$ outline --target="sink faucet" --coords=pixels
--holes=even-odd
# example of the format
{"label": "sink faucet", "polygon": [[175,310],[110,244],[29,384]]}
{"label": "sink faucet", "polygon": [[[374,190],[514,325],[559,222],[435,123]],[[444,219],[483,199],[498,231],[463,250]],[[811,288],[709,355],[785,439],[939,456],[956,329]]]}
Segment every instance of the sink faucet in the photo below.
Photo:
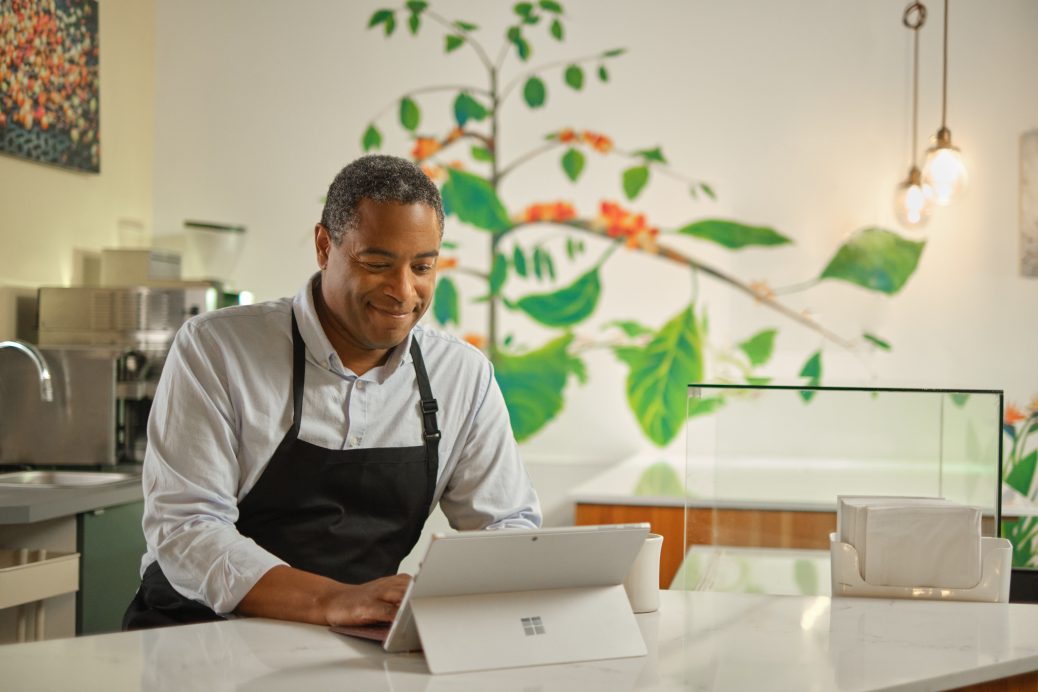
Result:
{"label": "sink faucet", "polygon": [[19,341],[2,341],[0,344],[0,350],[7,348],[12,348],[22,352],[32,359],[38,373],[42,401],[47,402],[53,401],[53,392],[50,372],[45,359],[41,352],[34,345]]}

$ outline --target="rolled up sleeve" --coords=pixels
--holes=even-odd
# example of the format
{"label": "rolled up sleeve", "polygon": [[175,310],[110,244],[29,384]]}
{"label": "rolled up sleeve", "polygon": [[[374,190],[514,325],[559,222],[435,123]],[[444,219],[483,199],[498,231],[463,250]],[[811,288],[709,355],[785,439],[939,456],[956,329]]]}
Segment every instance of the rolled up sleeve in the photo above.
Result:
{"label": "rolled up sleeve", "polygon": [[440,499],[440,506],[453,528],[461,530],[512,528],[535,529],[541,526],[541,511],[538,499],[513,434],[505,401],[493,373],[493,366],[487,361],[480,381],[481,395],[476,400],[475,414],[458,461]]}
{"label": "rolled up sleeve", "polygon": [[237,532],[238,494],[241,472],[237,456],[241,420],[232,403],[233,397],[222,355],[202,329],[190,322],[179,331],[165,364],[148,424],[148,443],[143,472],[145,499],[143,530],[151,553],[174,588],[185,597],[204,603],[220,615],[230,613],[263,575],[274,566],[287,564]]}

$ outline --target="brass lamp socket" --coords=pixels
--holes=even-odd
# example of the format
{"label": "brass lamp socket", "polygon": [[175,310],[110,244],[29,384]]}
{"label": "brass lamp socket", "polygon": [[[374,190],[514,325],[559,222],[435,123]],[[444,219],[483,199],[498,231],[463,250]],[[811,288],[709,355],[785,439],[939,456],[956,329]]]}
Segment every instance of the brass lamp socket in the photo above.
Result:
{"label": "brass lamp socket", "polygon": [[951,148],[951,133],[946,127],[942,127],[937,133],[936,138],[936,146],[933,148],[942,149]]}

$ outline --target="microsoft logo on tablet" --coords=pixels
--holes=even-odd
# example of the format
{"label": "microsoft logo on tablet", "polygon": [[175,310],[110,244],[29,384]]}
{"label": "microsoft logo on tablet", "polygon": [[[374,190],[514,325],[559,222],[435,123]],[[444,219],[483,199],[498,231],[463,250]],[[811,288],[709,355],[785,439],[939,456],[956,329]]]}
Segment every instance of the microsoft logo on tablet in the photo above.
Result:
{"label": "microsoft logo on tablet", "polygon": [[526,636],[545,634],[545,631],[541,617],[522,618],[521,620]]}

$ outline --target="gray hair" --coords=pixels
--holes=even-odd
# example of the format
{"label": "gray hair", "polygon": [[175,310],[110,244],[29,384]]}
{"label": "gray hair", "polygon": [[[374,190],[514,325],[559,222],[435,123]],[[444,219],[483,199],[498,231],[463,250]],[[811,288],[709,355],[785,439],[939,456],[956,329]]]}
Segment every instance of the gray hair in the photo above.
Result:
{"label": "gray hair", "polygon": [[336,245],[340,245],[346,231],[355,227],[358,219],[357,208],[361,199],[369,199],[380,204],[389,202],[407,205],[418,203],[426,204],[436,213],[441,236],[444,228],[444,210],[439,190],[430,178],[416,165],[402,158],[386,155],[373,154],[356,159],[341,170],[330,185],[320,221],[328,230],[332,240]]}

